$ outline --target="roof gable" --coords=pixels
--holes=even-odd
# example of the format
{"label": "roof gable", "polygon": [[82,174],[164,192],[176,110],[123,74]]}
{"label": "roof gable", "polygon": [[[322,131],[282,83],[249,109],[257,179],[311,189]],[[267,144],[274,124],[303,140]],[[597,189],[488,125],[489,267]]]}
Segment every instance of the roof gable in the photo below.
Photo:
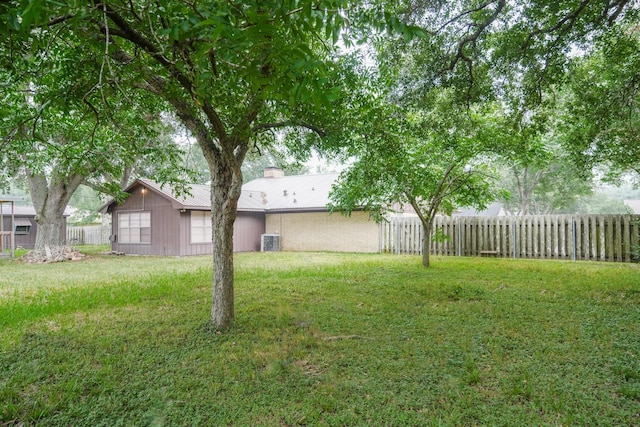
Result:
{"label": "roof gable", "polygon": [[177,209],[192,209],[197,210],[206,209],[210,209],[211,204],[210,199],[210,188],[208,185],[194,184],[189,184],[189,194],[184,194],[178,195],[174,188],[167,184],[163,184],[143,178],[136,180],[137,183],[142,185],[171,200],[173,207]]}
{"label": "roof gable", "polygon": [[[209,196],[210,192],[208,185],[192,184],[189,187],[189,194],[182,194],[179,196],[172,186],[167,184],[163,184],[144,178],[139,178],[124,189],[124,192],[132,194],[140,187],[145,188],[169,200],[175,210],[176,209],[209,210],[211,205]],[[102,213],[108,213],[113,205],[117,203],[113,197],[98,210]]]}

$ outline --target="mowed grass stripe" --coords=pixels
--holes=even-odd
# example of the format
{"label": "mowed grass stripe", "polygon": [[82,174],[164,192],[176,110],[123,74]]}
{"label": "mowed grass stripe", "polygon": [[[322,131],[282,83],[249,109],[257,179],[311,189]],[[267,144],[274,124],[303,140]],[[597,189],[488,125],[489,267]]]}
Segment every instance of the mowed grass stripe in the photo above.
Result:
{"label": "mowed grass stripe", "polygon": [[[66,267],[66,281],[47,286],[25,285],[28,290],[4,294],[2,310],[23,304],[24,319],[1,325],[0,386],[0,421],[5,424],[46,425],[634,425],[639,421],[640,389],[640,270],[634,265],[457,258],[435,258],[433,269],[423,269],[418,258],[377,255],[285,254],[239,254],[236,258],[236,326],[221,335],[208,326],[211,295],[211,271],[205,259],[173,259],[113,258],[89,260],[98,276],[113,271],[131,271],[116,281],[82,283],[74,279],[73,269]],[[50,300],[77,302],[49,306]],[[37,295],[48,292],[46,303]],[[32,266],[20,266],[26,273]]]}

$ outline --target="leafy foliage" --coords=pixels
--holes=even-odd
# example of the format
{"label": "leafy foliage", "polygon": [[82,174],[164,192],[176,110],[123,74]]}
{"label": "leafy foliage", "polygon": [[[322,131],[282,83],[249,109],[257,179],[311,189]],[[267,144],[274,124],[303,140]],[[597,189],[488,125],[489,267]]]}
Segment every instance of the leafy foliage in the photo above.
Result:
{"label": "leafy foliage", "polygon": [[615,178],[626,172],[633,171],[640,178],[640,141],[638,137],[640,133],[640,37],[636,27],[614,26],[598,45],[598,49],[587,57],[576,61],[570,77],[570,95],[567,100],[567,111],[564,118],[565,145],[584,168],[589,168],[595,165],[601,165],[609,168],[610,178]]}
{"label": "leafy foliage", "polygon": [[[419,216],[423,224],[425,236],[430,236],[433,219],[437,213],[451,214],[456,207],[465,206],[485,207],[494,197],[491,185],[494,175],[486,163],[486,158],[492,151],[490,112],[479,109],[468,110],[456,104],[454,95],[451,90],[433,90],[430,94],[432,108],[419,109],[389,110],[383,122],[389,129],[379,137],[369,138],[360,146],[356,162],[342,174],[337,187],[332,190],[333,209],[341,209],[347,212],[361,208],[370,212],[379,220],[402,205],[409,205]],[[424,263],[428,266],[428,251],[424,251],[425,256]]]}
{"label": "leafy foliage", "polygon": [[558,121],[559,105],[552,99],[548,99],[542,104],[535,106],[523,105],[521,98],[512,95],[508,98],[510,102],[500,110],[500,114],[494,115],[494,125],[498,130],[496,134],[496,147],[499,154],[497,162],[501,170],[502,179],[499,186],[508,192],[508,197],[502,199],[505,208],[513,214],[521,215],[565,212],[574,207],[579,198],[591,192],[591,183],[587,172],[577,167],[564,147],[558,141],[559,137],[556,131]]}
{"label": "leafy foliage", "polygon": [[[164,106],[155,102],[139,90],[122,91],[114,81],[107,81],[103,73],[100,53],[84,45],[84,40],[70,36],[63,41],[53,31],[32,32],[29,39],[0,45],[1,58],[5,61],[16,58],[12,66],[2,69],[4,104],[10,111],[0,123],[3,149],[0,156],[0,171],[10,176],[21,170],[28,170],[30,174],[51,174],[53,170],[58,177],[71,181],[78,174],[84,182],[104,191],[113,193],[120,190],[119,179],[131,168],[140,163],[163,165],[169,170],[180,154],[174,144],[161,144],[156,142],[162,128],[160,113]],[[36,51],[38,45],[47,45],[46,51]],[[165,179],[172,178],[165,170]],[[25,52],[29,46],[34,53]]]}

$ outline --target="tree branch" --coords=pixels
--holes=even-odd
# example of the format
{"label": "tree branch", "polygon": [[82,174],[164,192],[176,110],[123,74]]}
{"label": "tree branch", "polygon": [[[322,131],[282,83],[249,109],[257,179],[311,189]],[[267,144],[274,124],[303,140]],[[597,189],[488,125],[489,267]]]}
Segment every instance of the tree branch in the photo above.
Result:
{"label": "tree branch", "polygon": [[289,121],[282,121],[284,122],[265,123],[259,124],[253,127],[252,130],[254,132],[259,132],[267,130],[271,130],[280,128],[295,127],[300,127],[305,128],[312,131],[322,138],[325,138],[327,135],[326,131],[308,123],[303,122]]}
{"label": "tree branch", "polygon": [[561,29],[567,24],[569,25],[563,29],[563,33],[565,33],[571,29],[580,15],[585,9],[587,5],[592,1],[590,0],[583,0],[578,7],[574,12],[567,15],[560,20],[557,24],[552,26],[548,28],[540,28],[531,32],[528,36],[526,41],[522,44],[521,50],[523,51],[529,48],[531,45],[533,38],[539,35],[551,33]]}
{"label": "tree branch", "polygon": [[[210,103],[206,102],[199,102],[193,81],[178,68],[176,64],[164,56],[163,52],[150,41],[131,27],[125,19],[107,5],[106,8],[106,13],[110,20],[117,26],[119,30],[114,29],[110,29],[110,35],[117,36],[126,39],[146,52],[168,71],[170,75],[178,81],[196,103],[203,106],[203,111],[206,115],[214,130],[219,139],[223,140],[227,138],[225,127],[216,111]],[[165,100],[172,102],[166,92],[163,93]],[[102,31],[106,33],[106,28],[100,25]],[[97,7],[101,5],[97,0],[96,2]]]}
{"label": "tree branch", "polygon": [[[448,70],[452,71],[460,60],[470,60],[463,51],[467,44],[476,42],[488,26],[496,20],[498,16],[504,8],[506,4],[506,0],[498,0],[496,8],[492,14],[484,21],[478,25],[475,31],[471,34],[469,34],[458,43],[456,54],[451,61]],[[485,6],[481,8],[487,7]]]}
{"label": "tree branch", "polygon": [[475,8],[464,11],[447,21],[438,28],[434,33],[438,33],[449,25],[457,21],[461,18],[465,16],[482,10],[494,3],[494,0],[490,0]]}

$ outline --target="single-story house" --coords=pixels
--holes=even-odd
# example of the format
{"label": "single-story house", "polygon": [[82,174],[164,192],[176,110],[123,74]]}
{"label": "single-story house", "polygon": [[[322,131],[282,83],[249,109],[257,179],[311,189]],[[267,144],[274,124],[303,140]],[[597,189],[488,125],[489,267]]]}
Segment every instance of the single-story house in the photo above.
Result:
{"label": "single-story house", "polygon": [[[0,246],[3,251],[11,251],[11,232],[13,231],[15,238],[15,248],[33,249],[35,245],[37,226],[35,219],[36,213],[33,206],[21,205],[17,205],[3,201],[0,205],[0,215],[1,219],[0,224]],[[64,231],[66,235],[66,222],[68,215],[65,211],[64,220]]]}
{"label": "single-story house", "polygon": [[[234,230],[234,252],[258,251],[264,248],[265,240],[270,244],[275,244],[275,249],[291,251],[324,251],[377,252],[379,248],[379,227],[365,212],[354,212],[349,218],[339,213],[331,214],[327,207],[331,187],[339,174],[329,174],[302,176],[287,176],[278,168],[267,168],[263,177],[243,185]],[[162,185],[146,179],[138,179],[124,190],[130,195],[121,205],[112,200],[102,207],[101,212],[111,214],[112,218],[111,246],[113,251],[128,254],[180,256],[212,253],[210,187],[206,185],[191,185],[190,195],[178,196],[169,185]]]}

